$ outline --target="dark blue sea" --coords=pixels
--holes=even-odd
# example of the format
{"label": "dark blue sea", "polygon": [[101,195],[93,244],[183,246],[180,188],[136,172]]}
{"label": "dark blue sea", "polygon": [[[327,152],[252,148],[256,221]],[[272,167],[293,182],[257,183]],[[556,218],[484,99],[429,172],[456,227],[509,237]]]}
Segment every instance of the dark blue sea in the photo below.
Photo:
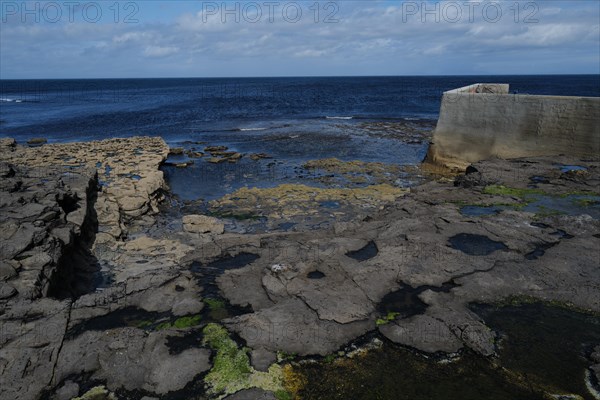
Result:
{"label": "dark blue sea", "polygon": [[[0,137],[13,137],[22,143],[32,137],[45,137],[50,142],[80,141],[139,135],[162,136],[170,145],[202,150],[203,145],[223,145],[243,153],[262,152],[273,157],[280,164],[278,181],[293,181],[293,170],[309,159],[335,157],[346,160],[381,161],[407,165],[419,163],[426,154],[428,143],[421,134],[433,128],[438,115],[442,92],[477,82],[511,83],[511,90],[520,93],[584,96],[600,96],[600,75],[569,75],[565,76],[463,76],[441,77],[349,77],[178,79],[29,80],[0,80]],[[249,175],[257,178],[224,180],[227,175],[212,170],[213,166],[199,162],[184,172],[166,169],[171,186],[185,198],[192,199],[213,197],[242,185],[264,184],[264,170]],[[214,173],[215,179],[190,188],[189,181]]]}
{"label": "dark blue sea", "polygon": [[437,118],[442,92],[476,82],[502,82],[511,84],[511,89],[520,93],[589,96],[600,96],[600,75],[576,75],[572,76],[472,76],[450,77],[394,77],[215,79],[117,79],[95,80],[0,80],[0,135],[24,139],[35,136],[45,136],[54,141],[71,141],[135,135],[160,135],[169,140],[191,139],[209,133],[239,129],[266,128],[288,124],[306,125],[330,117],[350,117],[361,119]]}

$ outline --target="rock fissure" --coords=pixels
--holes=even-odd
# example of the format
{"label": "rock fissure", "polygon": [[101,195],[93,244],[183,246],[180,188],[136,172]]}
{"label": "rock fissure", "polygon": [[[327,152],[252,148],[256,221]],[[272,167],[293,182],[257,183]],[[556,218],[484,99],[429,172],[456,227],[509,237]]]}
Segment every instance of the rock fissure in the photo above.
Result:
{"label": "rock fissure", "polygon": [[68,333],[71,317],[71,312],[73,304],[71,300],[66,300],[68,303],[68,309],[66,317],[65,327],[64,332],[61,339],[56,352],[55,359],[52,369],[52,373],[50,379],[47,384],[47,387],[50,388],[54,387],[56,384],[54,381],[56,373],[56,369],[60,358],[64,343],[67,337],[67,331]]}

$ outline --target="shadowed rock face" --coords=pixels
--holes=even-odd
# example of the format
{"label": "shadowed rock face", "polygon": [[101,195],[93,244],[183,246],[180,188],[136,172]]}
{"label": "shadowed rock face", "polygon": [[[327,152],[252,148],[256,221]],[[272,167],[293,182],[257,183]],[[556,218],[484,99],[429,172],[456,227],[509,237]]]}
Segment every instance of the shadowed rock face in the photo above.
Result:
{"label": "shadowed rock face", "polygon": [[[16,166],[11,168],[11,176],[3,179],[0,209],[1,213],[0,222],[2,234],[1,252],[3,265],[12,270],[5,277],[4,287],[14,287],[13,294],[25,298],[35,298],[43,296],[63,297],[75,297],[94,290],[94,275],[98,270],[95,259],[89,250],[94,240],[97,227],[94,209],[94,205],[97,194],[97,182],[95,171],[88,169],[83,169],[78,172],[67,172],[61,167],[33,168]],[[18,190],[10,190],[16,186]]]}
{"label": "shadowed rock face", "polygon": [[[214,353],[203,341],[203,329],[208,322],[219,322],[252,350],[248,354],[254,369],[264,372],[280,352],[305,356],[330,355],[362,335],[375,332],[393,342],[428,353],[455,352],[465,347],[487,357],[496,353],[495,332],[468,306],[473,302],[493,302],[513,296],[528,296],[599,312],[597,253],[600,222],[590,216],[523,212],[531,175],[548,177],[534,188],[549,196],[561,196],[573,191],[598,190],[598,162],[546,159],[481,162],[474,166],[479,178],[463,186],[436,180],[401,193],[378,187],[362,192],[334,192],[354,207],[368,206],[368,215],[338,222],[332,209],[331,229],[301,229],[251,234],[221,232],[222,219],[208,220],[216,229],[184,229],[184,216],[170,209],[166,215],[151,215],[152,204],[158,200],[163,181],[150,181],[167,148],[158,140],[137,138],[125,141],[66,145],[46,145],[25,150],[0,143],[0,159],[11,161],[0,165],[2,258],[0,268],[0,397],[20,400],[40,398],[41,393],[83,393],[91,382],[101,382],[108,390],[138,399],[140,394],[169,399],[202,392],[203,377],[214,365]],[[266,206],[265,214],[289,210],[295,218],[303,218],[301,203],[320,193],[289,186],[269,191],[266,201],[261,191],[246,191],[256,197],[226,200],[233,208],[236,203]],[[74,169],[61,165],[60,151],[72,148],[84,164],[97,158],[84,154],[100,148],[113,169],[106,175],[105,163]],[[90,255],[111,283],[93,292],[78,273]],[[503,205],[496,214],[480,215],[460,213],[466,204],[479,207]],[[562,172],[554,163],[585,166],[585,172]],[[137,180],[117,172],[119,161],[141,177]],[[235,396],[264,396],[258,387]],[[202,225],[204,218],[187,218],[188,225]],[[43,167],[44,180],[36,179],[39,170],[27,163]],[[373,192],[378,192],[376,203],[370,204]],[[50,293],[65,300],[42,297]],[[416,333],[435,331],[434,336]],[[131,180],[144,183],[131,187]],[[241,312],[229,312],[230,305]]]}

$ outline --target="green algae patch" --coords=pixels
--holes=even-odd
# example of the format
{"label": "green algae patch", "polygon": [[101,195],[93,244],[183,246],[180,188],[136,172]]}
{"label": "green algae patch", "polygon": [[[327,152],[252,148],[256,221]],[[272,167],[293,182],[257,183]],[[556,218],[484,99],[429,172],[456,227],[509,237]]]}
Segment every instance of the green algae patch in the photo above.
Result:
{"label": "green algae patch", "polygon": [[277,359],[279,362],[283,362],[292,361],[297,357],[297,354],[295,353],[287,353],[282,351],[278,351],[277,354]]}
{"label": "green algae patch", "polygon": [[172,329],[172,328],[179,329],[183,329],[199,325],[201,320],[201,315],[196,315],[194,316],[188,316],[179,318],[172,322],[165,322],[160,324],[156,326],[155,330]]}
{"label": "green algae patch", "polygon": [[250,364],[249,353],[250,349],[244,347],[240,348],[234,340],[230,338],[228,331],[220,325],[211,322],[203,329],[204,343],[216,352],[212,368],[206,376],[205,381],[209,386],[210,393],[223,396],[254,387],[277,393],[279,391],[284,392],[283,383],[283,369],[278,365],[273,363],[267,372],[256,371]]}
{"label": "green algae patch", "polygon": [[376,325],[379,326],[384,325],[391,322],[395,320],[398,315],[400,315],[400,313],[398,312],[388,312],[388,314],[387,315],[377,319],[376,321]]}
{"label": "green algae patch", "polygon": [[137,322],[135,326],[138,328],[143,329],[149,328],[153,325],[153,321],[147,320],[143,320],[138,322]]}
{"label": "green algae patch", "polygon": [[[582,191],[578,190],[561,193],[549,193],[540,189],[528,188],[521,188],[509,187],[501,185],[488,185],[483,189],[483,193],[489,195],[510,196],[520,198],[531,196],[545,196],[558,198],[577,197],[582,197],[595,198],[597,199],[584,199],[583,204],[589,203],[593,204],[598,201],[597,198],[599,194],[591,191]],[[577,202],[577,199],[573,200]]]}
{"label": "green algae patch", "polygon": [[203,329],[205,343],[211,348],[217,352],[214,361],[214,366],[204,380],[211,386],[212,391],[216,393],[227,392],[232,392],[230,388],[240,386],[245,387],[250,375],[252,372],[248,355],[248,349],[244,348],[240,349],[235,342],[230,338],[226,329],[216,324],[209,324]]}
{"label": "green algae patch", "polygon": [[526,196],[535,195],[543,195],[547,194],[543,191],[538,189],[528,189],[508,187],[501,185],[489,185],[484,188],[483,193],[490,195],[498,195],[518,197],[521,198]]}
{"label": "green algae patch", "polygon": [[176,320],[173,324],[174,327],[180,329],[186,328],[198,325],[200,323],[201,317],[200,315],[194,315],[196,316],[182,317]]}
{"label": "green algae patch", "polygon": [[[597,196],[593,199],[591,196],[587,198],[576,198],[572,199],[573,204],[579,207],[584,207],[582,208],[593,206],[599,204],[600,202]],[[578,196],[582,196],[584,195],[580,195]]]}
{"label": "green algae patch", "polygon": [[224,301],[222,300],[211,298],[204,298],[203,301],[209,308],[212,311],[220,310],[225,308],[226,305]]}
{"label": "green algae patch", "polygon": [[208,307],[208,316],[211,321],[217,322],[229,317],[229,313],[227,309],[227,303],[221,299],[213,298],[204,298],[203,301]]}
{"label": "green algae patch", "polygon": [[[600,209],[597,204],[600,204],[600,197],[591,192],[583,191],[573,191],[562,193],[548,193],[539,189],[506,187],[501,185],[491,185],[484,188],[483,193],[494,196],[508,196],[519,200],[519,203],[502,205],[503,208],[511,208],[518,211],[520,210],[536,214],[534,218],[539,219],[561,215],[575,215],[588,214],[596,219],[600,218]],[[494,206],[500,206],[499,203]]]}
{"label": "green algae patch", "polygon": [[105,386],[96,386],[91,389],[80,397],[73,398],[72,400],[117,400],[116,396],[108,391]]}
{"label": "green algae patch", "polygon": [[326,363],[331,363],[335,361],[336,357],[336,355],[334,354],[329,354],[323,358],[323,361]]}
{"label": "green algae patch", "polygon": [[290,393],[285,390],[279,390],[274,393],[274,394],[277,400],[294,400],[294,396]]}
{"label": "green algae patch", "polygon": [[217,211],[212,211],[208,215],[221,219],[233,219],[239,221],[256,221],[262,219],[263,217],[259,215],[248,213],[223,212]]}

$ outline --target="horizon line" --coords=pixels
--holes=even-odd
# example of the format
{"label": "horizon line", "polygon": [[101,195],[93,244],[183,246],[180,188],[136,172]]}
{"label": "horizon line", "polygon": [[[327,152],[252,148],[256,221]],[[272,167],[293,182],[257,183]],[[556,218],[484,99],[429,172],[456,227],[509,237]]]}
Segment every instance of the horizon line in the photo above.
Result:
{"label": "horizon line", "polygon": [[379,78],[428,77],[495,77],[534,76],[600,76],[600,73],[553,73],[531,74],[460,74],[438,75],[368,75],[285,75],[263,76],[186,76],[178,77],[174,76],[158,77],[92,77],[70,78],[0,78],[0,81],[47,80],[127,80],[162,79],[270,79],[293,78]]}

